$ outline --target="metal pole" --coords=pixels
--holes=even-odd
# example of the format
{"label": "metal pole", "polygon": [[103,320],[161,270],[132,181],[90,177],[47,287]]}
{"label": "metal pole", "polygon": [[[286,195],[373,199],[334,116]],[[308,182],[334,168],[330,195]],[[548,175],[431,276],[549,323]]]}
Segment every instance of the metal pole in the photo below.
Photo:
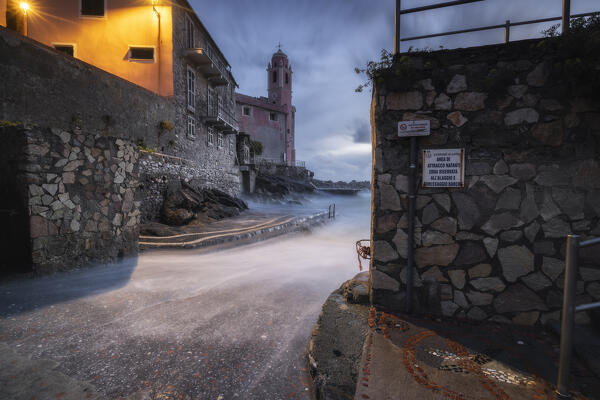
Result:
{"label": "metal pole", "polygon": [[563,0],[563,5],[562,26],[562,34],[563,34],[567,33],[570,29],[570,5],[571,1],[569,0]]}
{"label": "metal pole", "polygon": [[568,386],[569,374],[569,370],[572,353],[572,338],[574,321],[575,307],[576,286],[578,263],[578,254],[580,237],[577,235],[568,235],[567,239],[566,248],[564,292],[562,312],[562,318],[560,348],[560,357],[557,387],[556,393],[558,398],[570,398]]}
{"label": "metal pole", "polygon": [[399,54],[400,52],[400,23],[401,13],[400,15],[401,9],[401,0],[396,0],[395,24],[394,48],[394,55]]}
{"label": "metal pole", "polygon": [[409,210],[408,223],[408,234],[407,257],[407,287],[406,310],[407,313],[411,313],[412,309],[413,276],[414,254],[415,215],[416,168],[417,150],[417,141],[416,137],[410,137],[410,149],[409,172],[408,182],[409,188],[409,202],[408,206]]}
{"label": "metal pole", "polygon": [[331,219],[331,204],[329,205],[328,214],[328,218]]}
{"label": "metal pole", "polygon": [[336,214],[336,205],[334,202],[333,207],[333,217],[335,220]]}
{"label": "metal pole", "polygon": [[505,24],[505,43],[509,43],[510,41],[510,20],[507,20]]}

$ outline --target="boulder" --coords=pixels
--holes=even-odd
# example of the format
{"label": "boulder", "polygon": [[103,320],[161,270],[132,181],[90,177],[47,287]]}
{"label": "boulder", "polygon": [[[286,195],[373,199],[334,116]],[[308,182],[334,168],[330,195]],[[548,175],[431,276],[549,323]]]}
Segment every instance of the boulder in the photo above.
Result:
{"label": "boulder", "polygon": [[244,210],[248,208],[245,202],[216,189],[202,189],[196,188],[187,183],[183,182],[180,185],[174,184],[167,190],[160,215],[161,222],[167,225],[174,226],[179,226],[187,224],[196,219],[201,219],[208,223],[211,220],[218,220],[238,215]]}

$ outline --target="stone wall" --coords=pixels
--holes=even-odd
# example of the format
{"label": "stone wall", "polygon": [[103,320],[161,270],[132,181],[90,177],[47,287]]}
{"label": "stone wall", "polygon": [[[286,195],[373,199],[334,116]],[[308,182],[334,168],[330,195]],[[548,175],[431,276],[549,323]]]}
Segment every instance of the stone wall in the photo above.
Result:
{"label": "stone wall", "polygon": [[[553,38],[486,47],[403,55],[393,67],[379,75],[373,92],[372,109],[372,136],[374,146],[371,293],[373,304],[395,311],[404,311],[406,281],[409,138],[398,138],[398,121],[430,119],[432,135],[417,139],[419,149],[464,148],[466,156],[466,185],[459,189],[425,189],[421,188],[422,158],[419,150],[415,245],[414,302],[417,311],[425,314],[479,320],[491,320],[531,325],[559,318],[562,296],[566,234],[574,233],[587,237],[600,235],[600,103],[597,95],[586,88],[586,82],[570,79],[561,68],[568,62],[560,52],[552,50]],[[577,303],[600,301],[600,248],[581,250]],[[576,319],[580,324],[589,321],[587,313],[578,313]]]}
{"label": "stone wall", "polygon": [[171,140],[168,136],[176,133],[161,130],[161,121],[174,123],[175,111],[172,102],[116,76],[22,36],[0,26],[0,119],[26,124],[68,130],[77,127],[90,134],[99,134],[127,139],[135,143],[141,142],[150,147],[157,147],[159,136],[164,143]]}
{"label": "stone wall", "polygon": [[[120,257],[137,253],[138,227],[140,220],[140,199],[135,197],[138,183],[137,159],[139,154],[135,145],[129,141],[98,135],[88,134],[79,129],[68,131],[55,128],[26,128],[21,127],[0,127],[0,135],[10,147],[6,147],[2,150],[20,155],[16,163],[10,163],[16,178],[13,191],[24,195],[16,198],[20,205],[25,207],[29,224],[29,243],[23,242],[19,246],[29,248],[31,252],[31,269],[39,274],[69,269],[92,263],[110,262]],[[18,227],[7,226],[3,229],[10,231]]]}
{"label": "stone wall", "polygon": [[218,172],[205,171],[200,168],[196,162],[187,159],[156,153],[142,152],[140,159],[140,174],[141,190],[144,200],[142,206],[142,222],[147,222],[159,219],[160,213],[166,193],[170,186],[174,188],[180,186],[180,181],[193,182],[194,186],[202,188],[216,188],[234,196],[239,195],[240,191],[240,174],[238,168],[230,170],[224,168]]}

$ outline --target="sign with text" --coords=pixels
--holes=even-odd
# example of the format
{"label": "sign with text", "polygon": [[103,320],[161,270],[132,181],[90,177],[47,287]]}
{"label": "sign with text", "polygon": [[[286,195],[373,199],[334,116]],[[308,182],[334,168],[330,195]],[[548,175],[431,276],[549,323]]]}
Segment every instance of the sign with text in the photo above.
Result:
{"label": "sign with text", "polygon": [[398,124],[398,136],[401,137],[424,136],[430,135],[430,120],[416,120],[414,121],[400,121]]}
{"label": "sign with text", "polygon": [[421,186],[434,188],[445,187],[464,187],[464,149],[425,149],[423,152],[423,182]]}

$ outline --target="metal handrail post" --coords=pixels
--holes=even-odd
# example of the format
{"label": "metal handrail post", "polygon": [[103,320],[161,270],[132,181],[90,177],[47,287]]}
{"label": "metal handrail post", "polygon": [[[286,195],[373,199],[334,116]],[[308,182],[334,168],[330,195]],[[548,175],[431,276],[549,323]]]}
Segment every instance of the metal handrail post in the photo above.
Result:
{"label": "metal handrail post", "polygon": [[562,34],[563,34],[567,33],[570,29],[570,5],[571,1],[569,0],[563,0],[563,5],[562,26]]}
{"label": "metal handrail post", "polygon": [[568,385],[569,383],[569,372],[572,355],[572,346],[575,306],[576,287],[578,264],[579,243],[580,239],[580,235],[568,235],[566,246],[564,293],[562,312],[562,319],[560,345],[560,356],[556,396],[561,399],[570,398]]}
{"label": "metal handrail post", "polygon": [[401,0],[396,0],[395,23],[394,49],[394,53],[395,55],[400,53],[400,33],[401,11]]}
{"label": "metal handrail post", "polygon": [[510,20],[507,20],[505,24],[505,43],[509,43],[510,41],[510,29],[511,23],[510,25]]}

